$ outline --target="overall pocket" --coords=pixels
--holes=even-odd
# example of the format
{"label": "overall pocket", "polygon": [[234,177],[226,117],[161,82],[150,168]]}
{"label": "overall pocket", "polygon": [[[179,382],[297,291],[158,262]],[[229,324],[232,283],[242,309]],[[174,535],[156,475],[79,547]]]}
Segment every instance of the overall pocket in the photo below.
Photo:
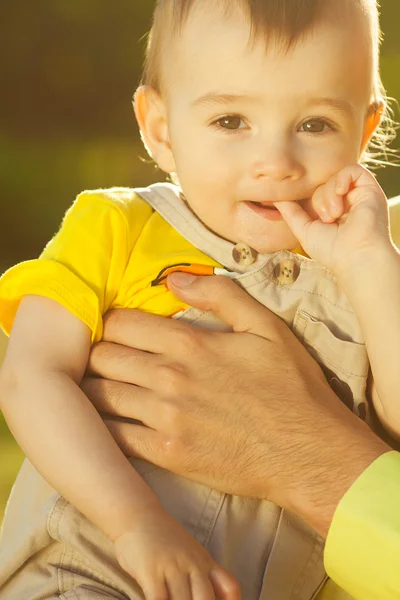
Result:
{"label": "overall pocket", "polygon": [[365,344],[339,338],[329,327],[326,323],[319,320],[303,310],[299,310],[295,315],[293,330],[295,334],[311,355],[321,367],[329,384],[345,405],[363,419],[367,420],[368,407],[366,397],[366,390],[369,371],[369,362]]}

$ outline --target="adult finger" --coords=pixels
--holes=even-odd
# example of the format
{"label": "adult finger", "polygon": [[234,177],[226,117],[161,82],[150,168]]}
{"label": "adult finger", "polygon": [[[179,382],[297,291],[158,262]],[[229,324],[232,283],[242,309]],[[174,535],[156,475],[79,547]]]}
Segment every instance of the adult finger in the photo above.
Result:
{"label": "adult finger", "polygon": [[160,402],[150,390],[137,386],[116,381],[99,378],[86,377],[83,380],[80,387],[85,394],[100,413],[139,421],[150,427],[154,427],[154,420],[156,414],[158,424],[160,421]]}
{"label": "adult finger", "polygon": [[184,324],[164,317],[133,309],[117,309],[107,312],[103,319],[104,327],[103,336],[103,340],[153,353],[162,353],[165,349],[165,339],[169,339],[183,328]]}
{"label": "adult finger", "polygon": [[173,293],[185,302],[202,310],[211,311],[225,322],[232,326],[235,332],[246,332],[261,336],[267,339],[272,339],[278,336],[286,327],[283,321],[250,296],[232,280],[224,276],[198,277],[181,273],[175,273],[168,276],[168,287]]}
{"label": "adult finger", "polygon": [[149,384],[154,383],[154,368],[160,361],[158,355],[114,343],[106,342],[101,342],[94,345],[90,354],[87,369],[87,375],[98,375],[105,379],[116,380],[124,383],[133,384],[143,387],[153,387]]}
{"label": "adult finger", "polygon": [[[213,457],[208,460],[196,452],[196,448],[189,449],[186,441],[169,434],[164,434],[143,425],[108,420],[104,420],[105,424],[119,447],[126,457],[134,457],[145,460],[159,467],[175,473],[195,482],[227,492],[226,483],[223,477],[215,477],[214,471],[209,468],[211,463],[215,468]],[[199,457],[208,467],[197,469],[191,467],[193,454],[197,466],[199,466]],[[229,487],[228,493],[232,493],[234,487]],[[226,598],[222,594],[221,598]]]}
{"label": "adult finger", "polygon": [[153,463],[162,468],[169,468],[167,451],[170,438],[165,437],[156,431],[143,425],[139,425],[114,421],[105,419],[104,422],[118,445],[125,456],[132,457],[136,457]]}

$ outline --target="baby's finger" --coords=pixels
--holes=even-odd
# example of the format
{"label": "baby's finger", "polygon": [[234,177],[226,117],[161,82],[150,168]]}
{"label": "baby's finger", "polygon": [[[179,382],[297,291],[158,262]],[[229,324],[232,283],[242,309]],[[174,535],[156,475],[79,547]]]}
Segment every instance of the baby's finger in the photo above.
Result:
{"label": "baby's finger", "polygon": [[146,600],[170,600],[169,592],[165,581],[161,580],[157,580],[155,578],[152,580],[148,580],[148,582],[137,580],[139,584],[142,588],[143,593]]}
{"label": "baby's finger", "polygon": [[345,211],[344,197],[347,192],[342,192],[344,186],[339,182],[338,184],[338,176],[332,178],[328,183],[326,193],[328,204],[328,210],[330,214],[333,218],[335,220],[341,217]]}
{"label": "baby's finger", "polygon": [[[177,569],[176,571],[167,575],[167,586],[169,594],[168,597],[169,600],[195,600],[196,597],[192,595],[191,590],[191,585],[189,575],[183,571],[181,572]],[[211,598],[214,600],[214,597]]]}
{"label": "baby's finger", "polygon": [[216,565],[212,570],[209,575],[217,598],[221,600],[241,600],[242,596],[239,584],[233,576],[220,566]]}
{"label": "baby's finger", "polygon": [[191,595],[192,600],[215,600],[216,596],[214,591],[213,586],[209,578],[203,573],[199,571],[194,571],[190,573]]}
{"label": "baby's finger", "polygon": [[342,197],[348,194],[351,189],[353,181],[353,172],[349,169],[344,169],[336,175],[335,194]]}
{"label": "baby's finger", "polygon": [[274,205],[279,211],[289,227],[301,244],[303,244],[305,232],[308,226],[314,221],[303,208],[296,202],[281,201],[274,204]]}
{"label": "baby's finger", "polygon": [[336,178],[333,177],[325,184],[319,187],[315,192],[312,199],[312,204],[321,221],[328,224],[333,222],[343,214],[343,205],[342,198],[336,194]]}

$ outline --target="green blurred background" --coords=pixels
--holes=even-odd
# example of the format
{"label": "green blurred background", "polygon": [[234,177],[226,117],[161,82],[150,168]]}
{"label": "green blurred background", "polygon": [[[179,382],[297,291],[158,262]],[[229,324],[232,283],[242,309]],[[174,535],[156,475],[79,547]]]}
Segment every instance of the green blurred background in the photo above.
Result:
{"label": "green blurred background", "polygon": [[[153,4],[151,0],[59,0],[45,0],[29,3],[15,0],[3,4],[0,13],[0,155],[0,272],[18,261],[35,258],[56,230],[66,209],[80,190],[117,185],[142,186],[157,180],[163,175],[145,160],[131,106],[131,98],[139,79],[145,41],[143,37],[148,30]],[[382,72],[384,83],[390,96],[400,99],[400,0],[382,0],[382,25],[385,35],[382,56]],[[8,494],[22,458],[0,415],[0,522]],[[400,194],[400,169],[387,168],[379,172],[379,179],[389,197]],[[6,338],[0,332],[0,362],[5,350]]]}

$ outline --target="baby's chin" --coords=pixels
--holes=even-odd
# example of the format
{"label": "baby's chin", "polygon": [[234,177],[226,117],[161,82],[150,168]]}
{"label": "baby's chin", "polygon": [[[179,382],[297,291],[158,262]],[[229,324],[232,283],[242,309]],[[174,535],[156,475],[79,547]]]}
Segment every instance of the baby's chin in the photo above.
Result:
{"label": "baby's chin", "polygon": [[268,237],[268,233],[262,236],[246,236],[247,239],[241,240],[246,243],[259,254],[272,254],[281,251],[292,251],[300,246],[298,241],[289,229],[284,232],[280,232],[280,235],[275,232]]}
{"label": "baby's chin", "polygon": [[266,244],[251,246],[257,253],[262,254],[272,254],[283,251],[297,252],[300,247],[299,241],[294,241],[294,243],[290,243],[283,245],[284,244],[276,245]]}

